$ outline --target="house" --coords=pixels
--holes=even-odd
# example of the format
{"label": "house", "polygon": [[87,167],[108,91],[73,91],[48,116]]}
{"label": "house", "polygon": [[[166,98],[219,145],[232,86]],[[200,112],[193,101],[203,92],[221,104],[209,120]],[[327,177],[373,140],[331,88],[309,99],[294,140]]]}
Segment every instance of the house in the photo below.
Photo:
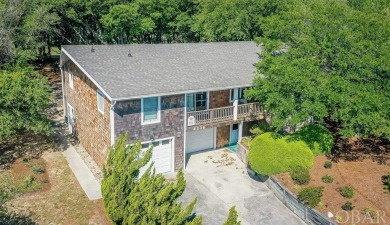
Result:
{"label": "house", "polygon": [[147,44],[117,45],[70,45],[62,47],[60,65],[62,77],[63,98],[65,111],[65,118],[71,131],[76,134],[81,144],[101,167],[107,158],[110,147],[120,135],[128,132],[129,144],[141,139],[143,148],[154,145],[153,158],[158,173],[173,171],[184,167],[187,154],[208,149],[214,149],[238,142],[243,134],[247,133],[250,122],[263,118],[260,104],[243,98],[243,90],[251,85],[255,69],[254,65],[259,59],[260,48],[252,42],[229,42],[225,43]]}

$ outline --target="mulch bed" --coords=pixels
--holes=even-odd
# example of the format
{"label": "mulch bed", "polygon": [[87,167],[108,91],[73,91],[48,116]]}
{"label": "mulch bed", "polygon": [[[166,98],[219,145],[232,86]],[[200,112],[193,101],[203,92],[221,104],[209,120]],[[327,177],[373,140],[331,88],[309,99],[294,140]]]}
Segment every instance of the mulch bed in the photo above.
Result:
{"label": "mulch bed", "polygon": [[[46,164],[44,160],[41,158],[20,158],[15,161],[15,163],[11,166],[11,170],[14,171],[16,178],[22,178],[31,175],[33,175],[35,179],[40,180],[42,183],[41,188],[37,191],[44,192],[50,189],[50,184],[49,179],[46,168]],[[40,173],[34,173],[29,165],[37,164],[38,163],[44,165],[44,172]],[[28,163],[22,160],[24,159],[28,159]]]}
{"label": "mulch bed", "polygon": [[[288,173],[280,174],[276,176],[281,183],[296,195],[302,188],[310,186],[324,186],[324,190],[322,200],[322,206],[315,208],[326,216],[330,212],[343,218],[342,224],[390,224],[390,194],[384,193],[384,187],[382,181],[382,176],[386,175],[390,170],[390,161],[383,162],[383,159],[380,162],[367,156],[355,161],[340,159],[336,162],[333,162],[332,168],[328,169],[324,168],[324,162],[330,160],[324,156],[317,156],[315,160],[313,168],[310,170],[311,180],[308,185],[295,186]],[[379,211],[380,218],[376,220],[365,218],[361,212],[365,208],[370,208]],[[340,187],[351,185],[355,189],[355,193],[353,197],[349,199],[340,195]],[[348,201],[352,202],[355,208],[349,212],[342,210],[341,206]],[[321,178],[326,174],[331,175],[334,179],[333,183],[324,183]]]}

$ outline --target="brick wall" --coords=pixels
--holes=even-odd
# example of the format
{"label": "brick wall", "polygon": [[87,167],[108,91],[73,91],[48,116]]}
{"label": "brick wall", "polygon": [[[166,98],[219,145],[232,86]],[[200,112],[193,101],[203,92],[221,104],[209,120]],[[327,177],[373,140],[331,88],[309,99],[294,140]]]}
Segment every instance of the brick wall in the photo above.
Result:
{"label": "brick wall", "polygon": [[184,111],[185,113],[184,104],[184,95],[175,95],[171,96],[161,96],[161,106],[160,123],[141,125],[141,99],[130,100],[117,102],[115,106],[114,122],[115,130],[115,137],[127,133],[128,131],[129,143],[132,143],[138,140],[144,141],[148,141],[155,139],[174,137],[175,151],[174,168],[176,170],[183,167],[184,153]]}
{"label": "brick wall", "polygon": [[223,147],[224,146],[229,144],[230,136],[230,125],[226,125],[226,126],[217,127],[216,138],[216,147],[219,148]]}
{"label": "brick wall", "polygon": [[[104,114],[100,113],[97,108],[97,88],[77,66],[71,61],[70,61],[65,64],[64,74],[65,72],[65,101],[71,105],[74,109],[75,119],[75,127],[77,136],[81,144],[101,168],[104,164],[108,155],[108,150],[111,144],[110,121],[110,107],[111,105],[108,99],[105,99],[104,106]],[[73,89],[70,88],[69,83],[69,70],[73,70]]]}
{"label": "brick wall", "polygon": [[209,94],[209,108],[211,109],[215,108],[226,107],[231,105],[229,101],[230,99],[230,89],[228,90],[214,91],[210,91]]}

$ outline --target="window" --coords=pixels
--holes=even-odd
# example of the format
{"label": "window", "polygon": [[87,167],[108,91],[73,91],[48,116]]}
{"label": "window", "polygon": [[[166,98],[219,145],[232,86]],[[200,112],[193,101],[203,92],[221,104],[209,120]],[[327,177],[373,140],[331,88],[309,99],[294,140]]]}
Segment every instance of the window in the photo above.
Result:
{"label": "window", "polygon": [[230,89],[230,101],[233,102],[235,100],[240,100],[244,99],[244,90],[246,90],[246,88],[233,88],[235,89]]}
{"label": "window", "polygon": [[235,89],[230,89],[230,101],[233,102],[235,98],[234,99]]}
{"label": "window", "polygon": [[246,88],[239,88],[239,97],[238,95],[239,99],[244,99],[244,90],[248,89]]}
{"label": "window", "polygon": [[145,143],[141,145],[141,148],[144,149],[148,149],[149,147],[149,143]]}
{"label": "window", "polygon": [[160,122],[160,97],[152,97],[150,98],[143,98],[141,103],[142,111],[142,125],[145,124],[156,123]]}
{"label": "window", "polygon": [[74,88],[73,83],[73,71],[71,70],[70,69],[68,73],[69,75],[69,85],[72,90]]}
{"label": "window", "polygon": [[208,106],[207,92],[197,92],[199,93],[195,93],[187,94],[187,98],[186,102],[187,106],[187,111],[196,111],[205,110],[209,107]]}
{"label": "window", "polygon": [[98,111],[103,114],[104,114],[104,94],[99,90],[97,90],[97,101]]}

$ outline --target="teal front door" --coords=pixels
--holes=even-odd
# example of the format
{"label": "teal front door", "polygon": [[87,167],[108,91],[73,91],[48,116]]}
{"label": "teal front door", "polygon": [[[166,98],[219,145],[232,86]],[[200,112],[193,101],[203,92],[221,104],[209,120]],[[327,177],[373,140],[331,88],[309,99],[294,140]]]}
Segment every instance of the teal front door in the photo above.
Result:
{"label": "teal front door", "polygon": [[238,141],[239,131],[238,124],[233,124],[231,125],[230,134],[230,145],[232,144],[236,144]]}

